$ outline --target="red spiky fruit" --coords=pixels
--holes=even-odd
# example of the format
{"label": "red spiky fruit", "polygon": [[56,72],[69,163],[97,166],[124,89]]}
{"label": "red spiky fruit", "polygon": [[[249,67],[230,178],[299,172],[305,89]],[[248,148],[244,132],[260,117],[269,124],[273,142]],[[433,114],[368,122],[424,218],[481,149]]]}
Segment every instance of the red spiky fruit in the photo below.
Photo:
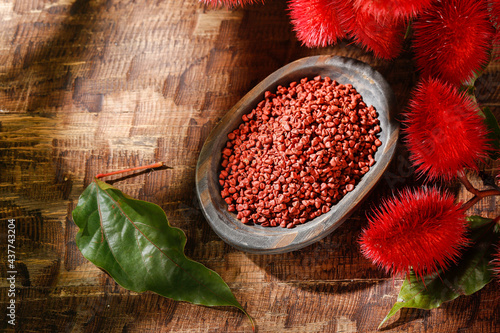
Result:
{"label": "red spiky fruit", "polygon": [[419,82],[415,88],[409,104],[409,109],[403,114],[405,127],[403,131],[410,154],[410,159],[417,167],[418,172],[426,174],[429,179],[433,180],[437,179],[450,180],[456,177],[458,172],[466,168],[477,170],[477,163],[486,157],[489,149],[489,141],[487,137],[488,132],[485,124],[478,112],[477,106],[471,98],[464,92],[460,93],[456,87],[439,79],[429,78]]}
{"label": "red spiky fruit", "polygon": [[434,0],[354,0],[354,4],[355,8],[360,9],[372,15],[379,20],[389,16],[392,16],[399,19],[407,19],[416,15],[426,8],[429,7]]}
{"label": "red spiky fruit", "polygon": [[473,78],[476,71],[480,71],[482,67],[487,64],[493,36],[493,29],[485,1],[481,0],[439,0],[434,2],[432,6],[425,10],[414,23],[414,42],[413,47],[415,52],[416,64],[423,76],[436,76],[454,84],[459,85]]}
{"label": "red spiky fruit", "polygon": [[405,22],[402,20],[398,20],[389,15],[383,20],[377,20],[374,16],[362,9],[355,9],[351,1],[346,0],[343,7],[339,8],[339,15],[342,20],[342,24],[357,44],[369,51],[372,51],[376,57],[387,60],[392,59],[398,56],[402,50],[405,28]]}
{"label": "red spiky fruit", "polygon": [[435,188],[422,187],[415,189],[404,189],[395,196],[384,201],[379,209],[375,209],[369,217],[369,226],[362,231],[360,241],[361,251],[363,255],[388,273],[392,271],[394,275],[409,274],[411,268],[419,278],[436,272],[440,269],[445,270],[450,264],[455,263],[464,247],[468,242],[466,235],[466,222],[464,212],[451,194],[441,192]]}
{"label": "red spiky fruit", "polygon": [[325,47],[329,45],[333,45],[346,36],[345,32],[341,25],[338,15],[338,8],[343,5],[343,0],[291,0],[289,3],[289,13],[291,18],[291,22],[294,28],[298,40],[308,47]]}

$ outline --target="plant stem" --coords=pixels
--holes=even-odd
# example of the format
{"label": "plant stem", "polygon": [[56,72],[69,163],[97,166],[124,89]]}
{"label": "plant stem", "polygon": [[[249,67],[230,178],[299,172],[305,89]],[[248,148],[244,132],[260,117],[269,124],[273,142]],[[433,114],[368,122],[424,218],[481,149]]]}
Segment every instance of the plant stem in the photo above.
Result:
{"label": "plant stem", "polygon": [[112,172],[103,174],[99,174],[94,177],[99,178],[101,178],[113,175],[120,174],[128,172],[141,170],[158,168],[163,166],[166,164],[163,162],[158,162],[153,164],[131,168],[126,169]]}
{"label": "plant stem", "polygon": [[482,199],[488,196],[500,195],[500,191],[495,189],[485,190],[479,190],[474,187],[470,182],[463,171],[458,172],[458,178],[468,191],[475,195],[471,199],[462,205],[462,209],[465,211],[471,208],[475,204]]}
{"label": "plant stem", "polygon": [[462,205],[462,209],[466,211],[467,210],[469,209],[475,204],[482,199],[489,196],[500,195],[500,191],[496,190],[486,190],[482,191],[479,191],[479,193]]}
{"label": "plant stem", "polygon": [[473,186],[463,171],[463,170],[459,172],[458,173],[458,178],[468,191],[477,196],[480,191]]}
{"label": "plant stem", "polygon": [[493,222],[500,225],[500,215],[498,216],[494,219],[493,218]]}

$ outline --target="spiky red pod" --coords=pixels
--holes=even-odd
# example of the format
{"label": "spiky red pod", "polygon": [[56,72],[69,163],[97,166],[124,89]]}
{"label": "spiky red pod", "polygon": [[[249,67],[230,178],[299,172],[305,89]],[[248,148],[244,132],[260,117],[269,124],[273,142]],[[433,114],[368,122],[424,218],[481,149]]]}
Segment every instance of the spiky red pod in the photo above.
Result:
{"label": "spiky red pod", "polygon": [[474,77],[474,72],[479,70],[489,62],[489,53],[493,36],[493,28],[489,18],[487,7],[484,0],[439,0],[434,2],[432,6],[425,10],[414,23],[414,48],[417,66],[424,76],[436,76],[454,84],[458,85]]}
{"label": "spiky red pod", "polygon": [[374,16],[375,18],[380,19],[390,16],[401,19],[407,19],[416,15],[426,8],[429,7],[434,0],[354,0],[354,4],[355,8],[360,9]]}
{"label": "spiky red pod", "polygon": [[308,47],[324,47],[335,44],[346,35],[344,30],[341,25],[338,15],[338,7],[343,5],[343,1],[339,0],[291,0],[289,3],[289,13],[291,18],[291,22],[294,28],[298,40]]}
{"label": "spiky red pod", "polygon": [[450,180],[456,177],[458,172],[466,168],[477,170],[477,162],[487,156],[489,145],[486,126],[478,112],[477,106],[465,92],[460,93],[456,87],[438,79],[428,78],[418,83],[413,92],[409,105],[409,110],[403,113],[405,127],[403,131],[406,143],[410,153],[410,158],[420,173],[424,173],[432,180],[439,179]]}
{"label": "spiky red pod", "polygon": [[396,20],[391,15],[382,20],[378,20],[371,14],[361,9],[355,9],[351,0],[346,0],[339,11],[339,16],[343,19],[341,23],[352,37],[357,44],[369,51],[372,51],[376,57],[384,59],[392,59],[398,56],[402,49],[405,27],[405,22],[402,20]]}
{"label": "spiky red pod", "polygon": [[457,260],[463,247],[469,242],[466,236],[466,222],[464,213],[451,194],[447,193],[443,194],[435,188],[422,187],[414,190],[406,189],[398,193],[398,195],[384,201],[379,209],[375,209],[369,217],[369,226],[361,232],[360,244],[363,255],[388,273],[391,272],[396,275],[408,274],[411,268],[419,278],[437,272],[439,268],[444,270]]}

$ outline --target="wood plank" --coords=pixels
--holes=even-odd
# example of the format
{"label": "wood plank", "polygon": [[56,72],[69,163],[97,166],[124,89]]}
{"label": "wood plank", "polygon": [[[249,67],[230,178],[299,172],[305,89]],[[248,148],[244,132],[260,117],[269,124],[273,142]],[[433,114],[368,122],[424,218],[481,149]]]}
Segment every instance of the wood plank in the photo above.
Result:
{"label": "wood plank", "polygon": [[[292,253],[272,255],[246,254],[224,243],[212,230],[202,215],[194,190],[196,162],[202,145],[212,128],[233,105],[257,83],[278,68],[292,61],[309,55],[332,54],[351,57],[367,62],[383,74],[395,91],[398,107],[403,108],[417,79],[410,52],[391,62],[380,61],[347,41],[330,48],[306,49],[295,39],[284,2],[275,0],[241,9],[210,10],[196,0],[133,1],[121,0],[0,0],[0,238],[0,307],[3,312],[9,302],[6,259],[7,220],[16,219],[17,296],[17,332],[250,332],[251,328],[245,316],[237,310],[196,306],[163,298],[151,293],[138,294],[125,290],[83,257],[75,245],[76,226],[70,217],[79,195],[96,174],[165,160],[172,168],[121,179],[113,184],[132,196],[158,204],[165,210],[171,224],[184,230],[188,238],[185,254],[221,274],[242,304],[255,319],[259,332],[373,332],[396,300],[401,279],[394,279],[376,268],[360,255],[357,241],[361,230],[366,224],[365,213],[394,189],[422,183],[415,175],[403,145],[375,190],[360,209],[336,231],[319,242]],[[385,332],[500,332],[499,308],[500,292],[494,283],[472,296],[459,298],[433,311],[403,310],[387,323]],[[479,102],[489,106],[500,118],[500,65],[498,61],[489,65],[478,83]],[[471,211],[493,217],[500,214],[499,198],[490,198],[475,206]],[[463,201],[470,196],[458,186],[452,188]],[[2,319],[0,328],[7,330],[11,327]]]}

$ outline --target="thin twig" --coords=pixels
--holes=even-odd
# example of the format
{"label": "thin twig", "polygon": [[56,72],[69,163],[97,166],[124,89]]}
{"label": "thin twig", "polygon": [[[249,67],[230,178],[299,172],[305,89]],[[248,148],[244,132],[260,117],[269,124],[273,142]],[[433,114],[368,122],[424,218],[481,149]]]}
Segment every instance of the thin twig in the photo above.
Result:
{"label": "thin twig", "polygon": [[478,190],[472,185],[467,177],[463,171],[458,172],[458,178],[465,188],[474,195],[471,199],[462,205],[462,209],[465,211],[469,209],[479,201],[484,198],[489,196],[500,195],[500,191],[496,189],[482,190]]}
{"label": "thin twig", "polygon": [[473,186],[470,182],[465,173],[462,169],[459,173],[458,171],[458,178],[468,191],[477,196],[480,191]]}
{"label": "thin twig", "polygon": [[482,199],[489,196],[500,195],[500,191],[492,189],[493,190],[490,190],[478,191],[476,195],[468,201],[462,205],[462,209],[465,211],[469,209],[475,204]]}
{"label": "thin twig", "polygon": [[112,172],[103,174],[100,174],[96,175],[96,178],[101,178],[113,175],[120,174],[128,172],[141,170],[158,168],[163,166],[166,164],[163,162],[158,162],[156,163],[144,166],[142,166],[131,168],[126,169]]}

